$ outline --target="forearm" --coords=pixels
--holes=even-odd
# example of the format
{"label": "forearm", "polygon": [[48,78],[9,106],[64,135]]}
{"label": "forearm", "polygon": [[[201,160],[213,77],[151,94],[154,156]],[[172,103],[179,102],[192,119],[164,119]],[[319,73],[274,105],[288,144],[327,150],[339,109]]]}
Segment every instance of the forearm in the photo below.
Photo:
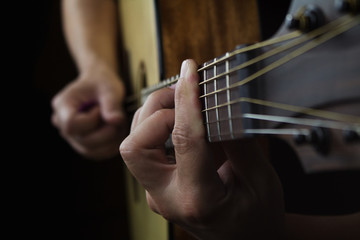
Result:
{"label": "forearm", "polygon": [[80,72],[81,73],[92,67],[100,61],[116,71],[118,66],[117,57],[117,12],[115,0],[63,0],[62,5],[63,24],[65,37],[73,57]]}
{"label": "forearm", "polygon": [[327,239],[325,240],[338,239],[346,240],[349,239],[360,239],[360,213],[351,214],[340,216],[311,216],[292,214],[286,214],[286,239],[298,240],[303,239],[310,240],[314,239],[318,240]]}

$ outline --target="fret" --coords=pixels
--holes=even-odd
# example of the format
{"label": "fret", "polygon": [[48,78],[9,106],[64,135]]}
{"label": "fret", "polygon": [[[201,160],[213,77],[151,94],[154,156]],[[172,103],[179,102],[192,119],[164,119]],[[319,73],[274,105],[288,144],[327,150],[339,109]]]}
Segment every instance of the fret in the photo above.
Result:
{"label": "fret", "polygon": [[[232,115],[231,106],[229,105],[227,106],[228,116],[229,120],[228,121],[230,133],[230,138],[233,139],[234,139],[234,134],[232,124]],[[228,104],[230,101],[230,88],[229,90],[230,83],[229,76],[227,73],[226,78],[226,87],[229,89],[226,92],[226,96]],[[227,52],[226,55],[227,61],[226,59],[225,66],[225,71],[228,72],[230,68],[229,65],[229,59],[228,61],[229,52]]]}
{"label": "fret", "polygon": [[[236,71],[228,71],[249,60],[254,55],[249,53],[243,53],[232,56],[230,51],[223,56],[214,59],[205,63],[201,66],[199,73],[201,77],[201,81],[200,86],[202,90],[202,94],[205,95],[202,99],[203,109],[209,109],[203,112],[205,125],[209,142],[213,142],[236,139],[244,137],[244,129],[254,126],[251,119],[243,119],[242,114],[252,112],[253,108],[250,103],[238,102],[234,100],[244,97],[251,97],[254,92],[253,83],[243,86],[238,86],[230,89],[230,86],[240,81],[256,70],[256,66],[239,69]],[[226,91],[216,91],[219,89],[226,89]],[[223,59],[227,59],[223,61],[218,61],[218,59]],[[209,93],[217,92],[214,94],[209,94]],[[215,78],[214,76],[219,76]]]}
{"label": "fret", "polygon": [[[217,140],[222,141],[221,136],[220,121],[217,121],[217,133],[219,137],[219,139]],[[214,102],[215,106],[218,106],[218,94],[215,94],[214,97]],[[217,71],[217,67],[216,63],[213,67],[213,73],[215,77],[218,73]],[[216,118],[217,120],[221,119],[219,117],[219,108],[216,108],[215,110]],[[221,81],[217,79],[216,79],[214,81],[214,91],[218,90],[217,89],[217,81]],[[215,57],[214,61],[215,63],[217,59]]]}
{"label": "fret", "polygon": [[[207,110],[205,113],[205,118],[207,134],[208,140],[211,141],[211,135],[209,123],[209,114]],[[204,99],[203,106],[204,104],[204,109],[207,109],[208,107],[208,97],[205,97]],[[203,75],[202,77],[204,82],[206,79],[207,69],[203,70]],[[207,84],[204,84],[203,87],[203,93],[206,94],[207,92]],[[204,63],[204,66],[206,66],[206,63]]]}
{"label": "fret", "polygon": [[[231,133],[232,131],[230,127],[229,122],[227,119],[229,119],[229,113],[227,108],[218,108],[217,110],[219,115],[217,119],[220,130],[220,135],[219,140],[227,140],[231,138]],[[223,105],[229,102],[229,98],[227,90],[223,92],[216,93],[217,97],[217,106]],[[225,88],[228,86],[227,83],[228,75],[226,74],[221,77],[217,78],[217,86],[216,84],[217,89]],[[216,73],[217,75],[221,74],[226,73],[227,69],[226,66],[226,61],[222,61],[224,62],[219,62],[216,67]]]}
{"label": "fret", "polygon": [[[214,109],[210,111],[208,111],[208,119],[207,119],[209,130],[208,135],[209,133],[209,141],[211,142],[218,141],[219,139],[218,126],[217,119],[217,111],[218,110]],[[215,100],[215,95],[212,95],[207,97],[207,106],[208,108],[212,107],[217,106]],[[206,89],[207,93],[216,91],[215,90],[215,85],[214,81],[210,82],[206,83]],[[204,73],[205,79],[205,80],[211,78],[215,75],[213,69],[213,67],[211,71],[210,69]],[[211,63],[214,61],[212,60],[206,63],[207,64]]]}
{"label": "fret", "polygon": [[[231,115],[232,133],[231,139],[235,139],[240,138],[243,136],[242,112],[242,108],[241,103],[236,103],[228,106],[228,108],[230,108]],[[245,70],[244,69],[228,74],[229,84],[230,85],[231,85],[241,80],[242,72]],[[233,88],[228,90],[230,102],[241,97],[241,87],[239,86],[240,87]],[[238,56],[241,54],[237,54],[236,57],[230,59],[229,63],[228,64],[230,69],[234,68],[235,67],[242,63],[242,59]]]}

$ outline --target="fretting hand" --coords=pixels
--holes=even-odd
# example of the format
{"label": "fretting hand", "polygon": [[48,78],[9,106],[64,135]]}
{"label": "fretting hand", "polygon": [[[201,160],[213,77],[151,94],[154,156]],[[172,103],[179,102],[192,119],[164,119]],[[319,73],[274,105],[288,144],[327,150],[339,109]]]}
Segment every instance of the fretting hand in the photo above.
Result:
{"label": "fretting hand", "polygon": [[[187,60],[182,64],[181,75],[176,87],[159,90],[151,95],[135,115],[131,129],[131,133],[123,142],[120,147],[120,152],[128,168],[146,190],[148,203],[151,209],[171,221],[180,225],[199,239],[262,239],[271,237],[279,238],[283,231],[284,211],[281,186],[276,174],[268,161],[257,146],[255,140],[247,140],[211,144],[206,141],[199,97],[199,88],[196,64],[191,60]],[[176,163],[173,161],[173,157],[168,155],[164,145],[171,133],[174,146]]]}

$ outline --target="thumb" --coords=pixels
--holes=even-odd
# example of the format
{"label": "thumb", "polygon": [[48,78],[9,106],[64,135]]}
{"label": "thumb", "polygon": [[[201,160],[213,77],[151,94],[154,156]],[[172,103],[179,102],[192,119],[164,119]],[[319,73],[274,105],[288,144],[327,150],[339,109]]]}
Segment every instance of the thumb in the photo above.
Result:
{"label": "thumb", "polygon": [[124,111],[123,110],[121,96],[117,96],[114,94],[107,93],[100,96],[99,101],[101,114],[104,121],[110,123],[114,124],[118,124],[122,122],[125,117]]}

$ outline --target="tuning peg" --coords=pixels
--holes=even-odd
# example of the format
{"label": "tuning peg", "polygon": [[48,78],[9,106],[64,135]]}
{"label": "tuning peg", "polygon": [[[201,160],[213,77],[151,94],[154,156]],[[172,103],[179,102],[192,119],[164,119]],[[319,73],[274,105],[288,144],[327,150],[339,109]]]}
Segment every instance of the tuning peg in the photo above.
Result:
{"label": "tuning peg", "polygon": [[360,141],[360,136],[358,132],[354,130],[351,130],[347,129],[349,130],[344,130],[344,133],[343,134],[345,142],[349,143],[358,142]]}
{"label": "tuning peg", "polygon": [[323,155],[324,155],[328,154],[330,150],[331,134],[329,130],[325,128],[319,127],[314,127],[311,131],[309,135],[300,134],[295,136],[294,137],[294,142],[299,145],[308,144],[312,145],[317,152]]}
{"label": "tuning peg", "polygon": [[321,26],[325,23],[325,17],[322,11],[319,7],[310,4],[303,7],[298,10],[295,15],[288,14],[286,17],[286,24],[289,29],[297,29],[303,31],[310,31],[317,28]]}

